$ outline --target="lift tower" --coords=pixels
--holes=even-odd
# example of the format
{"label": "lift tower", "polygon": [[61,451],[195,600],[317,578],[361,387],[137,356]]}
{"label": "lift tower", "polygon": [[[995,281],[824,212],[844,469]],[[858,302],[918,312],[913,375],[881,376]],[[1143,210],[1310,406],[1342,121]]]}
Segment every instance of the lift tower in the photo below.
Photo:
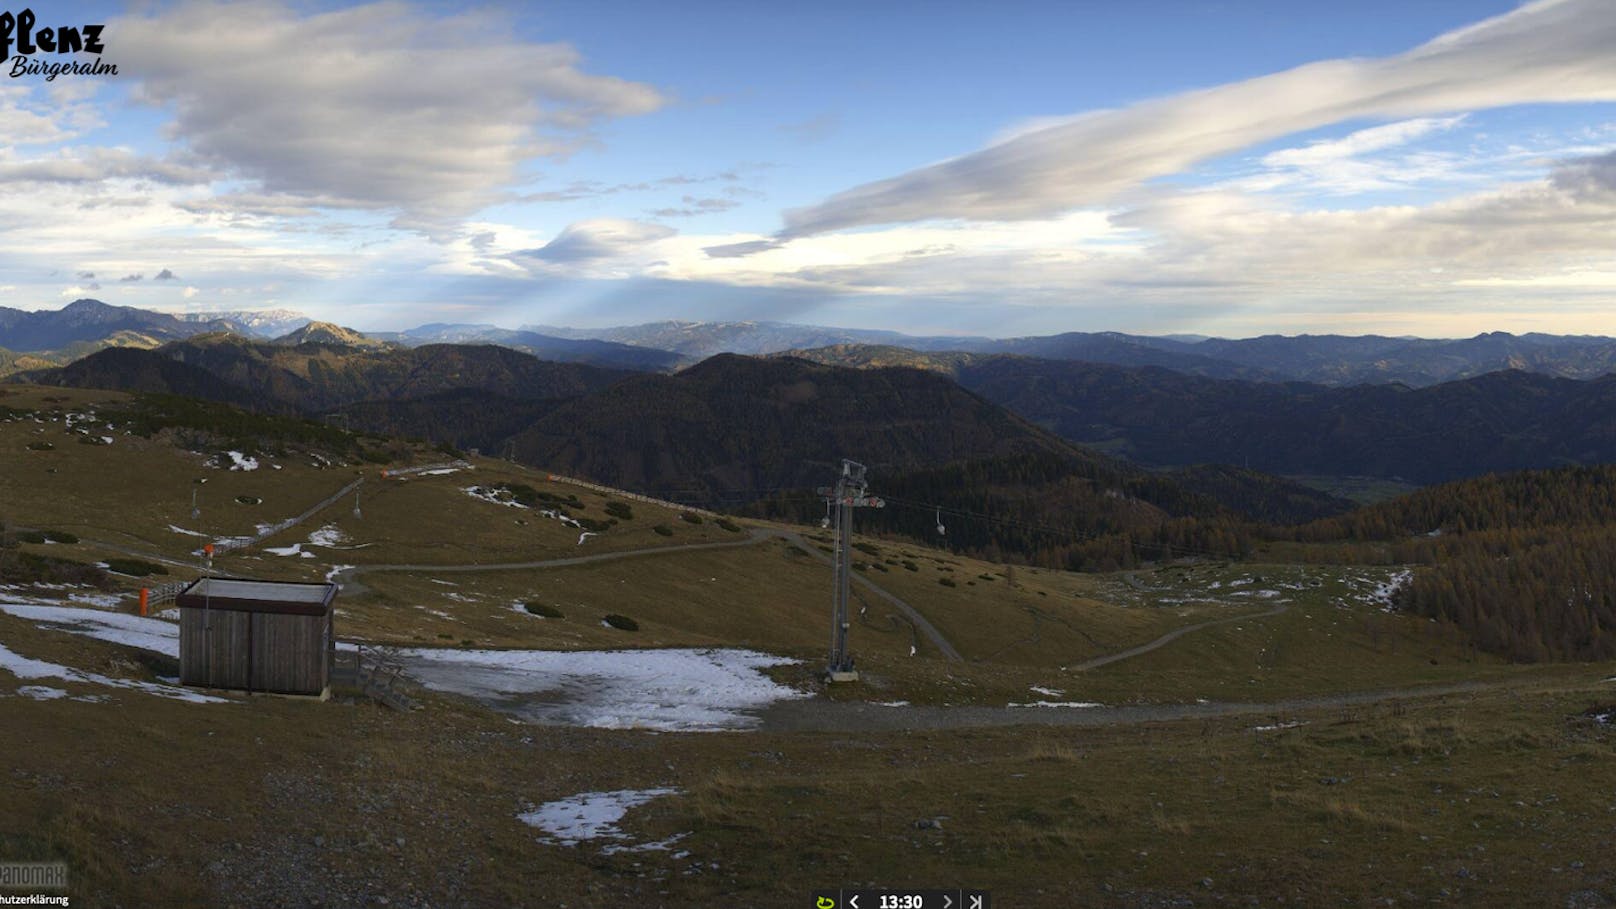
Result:
{"label": "lift tower", "polygon": [[828,667],[828,679],[833,682],[848,682],[859,680],[848,648],[849,614],[848,607],[852,575],[851,558],[852,515],[854,509],[861,507],[884,508],[886,503],[878,497],[869,496],[865,480],[866,466],[844,458],[841,475],[834,487],[821,487],[817,490],[832,508],[835,531],[834,589],[831,644]]}

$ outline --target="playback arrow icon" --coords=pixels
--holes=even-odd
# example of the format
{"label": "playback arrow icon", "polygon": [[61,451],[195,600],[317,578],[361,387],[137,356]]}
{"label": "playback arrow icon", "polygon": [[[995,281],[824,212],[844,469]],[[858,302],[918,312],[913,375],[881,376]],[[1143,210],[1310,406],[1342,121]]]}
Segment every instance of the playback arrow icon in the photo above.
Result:
{"label": "playback arrow icon", "polygon": [[860,894],[853,894],[848,900],[849,909],[860,909],[858,902]]}
{"label": "playback arrow icon", "polygon": [[952,903],[952,898],[947,893],[943,894],[944,902],[943,909],[951,909]]}

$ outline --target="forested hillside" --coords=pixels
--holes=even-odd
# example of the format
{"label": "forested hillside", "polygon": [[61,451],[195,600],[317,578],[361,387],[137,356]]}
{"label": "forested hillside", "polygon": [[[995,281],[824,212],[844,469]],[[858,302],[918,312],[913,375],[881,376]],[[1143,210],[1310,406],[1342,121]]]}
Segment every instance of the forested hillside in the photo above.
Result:
{"label": "forested hillside", "polygon": [[1616,658],[1616,464],[1489,476],[1432,488],[1287,532],[1291,538],[1312,543],[1311,557],[1333,561],[1361,560],[1422,565],[1399,594],[1398,604],[1421,615],[1453,621],[1472,635],[1480,648],[1522,661],[1557,659],[1600,660]]}

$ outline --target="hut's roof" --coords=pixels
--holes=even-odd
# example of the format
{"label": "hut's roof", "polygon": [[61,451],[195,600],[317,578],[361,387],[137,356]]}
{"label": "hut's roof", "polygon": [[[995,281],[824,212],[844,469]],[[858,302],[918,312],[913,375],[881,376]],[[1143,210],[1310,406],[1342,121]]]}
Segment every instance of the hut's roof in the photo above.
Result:
{"label": "hut's roof", "polygon": [[336,584],[268,581],[247,579],[203,578],[194,582],[176,597],[176,605],[182,608],[204,608],[314,615],[323,615],[329,610],[337,589]]}

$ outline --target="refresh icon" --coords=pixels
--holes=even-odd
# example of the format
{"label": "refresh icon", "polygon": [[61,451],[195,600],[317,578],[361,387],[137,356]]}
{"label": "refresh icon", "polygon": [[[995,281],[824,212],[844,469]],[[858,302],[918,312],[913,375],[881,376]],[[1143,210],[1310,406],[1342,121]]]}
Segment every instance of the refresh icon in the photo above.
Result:
{"label": "refresh icon", "polygon": [[816,904],[816,909],[836,909],[836,900],[827,896],[818,896]]}

